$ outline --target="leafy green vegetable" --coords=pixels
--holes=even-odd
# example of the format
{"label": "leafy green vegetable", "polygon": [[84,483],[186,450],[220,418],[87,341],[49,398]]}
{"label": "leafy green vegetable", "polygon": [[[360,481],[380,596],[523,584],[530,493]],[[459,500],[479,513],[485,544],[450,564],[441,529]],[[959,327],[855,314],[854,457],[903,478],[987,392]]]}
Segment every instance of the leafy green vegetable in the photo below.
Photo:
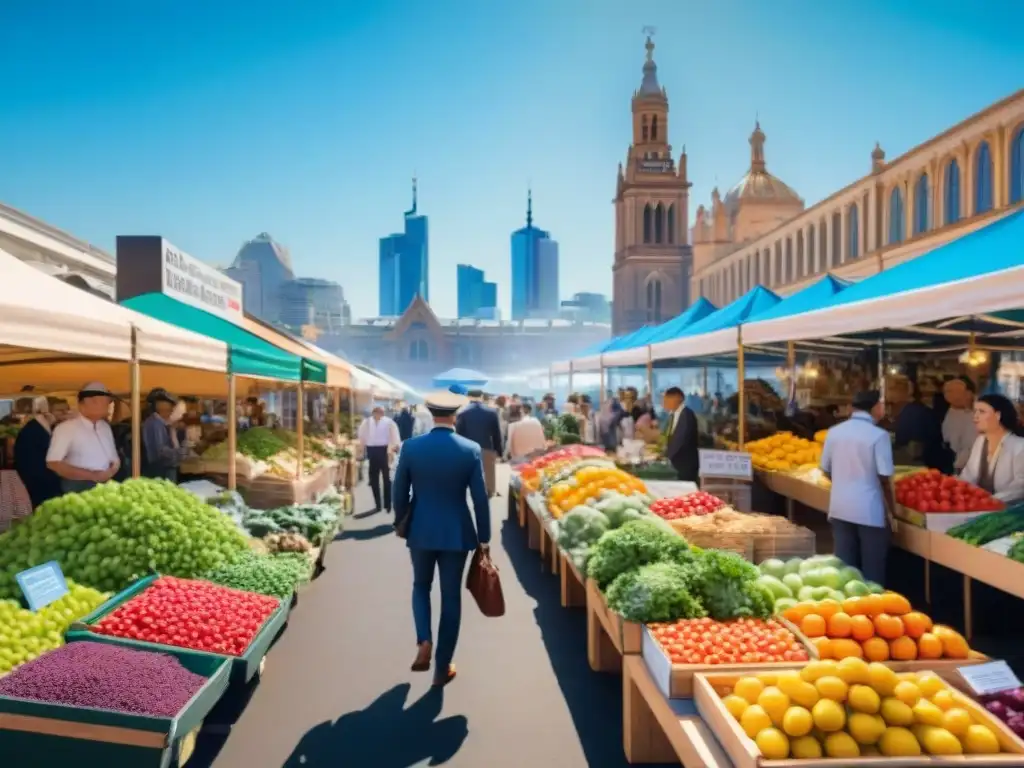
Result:
{"label": "leafy green vegetable", "polygon": [[608,518],[599,511],[590,507],[580,506],[569,511],[559,522],[559,546],[565,550],[571,550],[581,546],[589,546],[598,540],[610,528]]}
{"label": "leafy green vegetable", "polygon": [[1017,532],[1024,530],[1024,505],[1018,505],[1009,509],[987,513],[974,518],[951,528],[947,531],[947,535],[975,546],[982,546],[990,542]]}
{"label": "leafy green vegetable", "polygon": [[613,580],[606,592],[608,606],[627,620],[639,622],[670,621],[686,618],[700,618],[707,615],[705,609],[689,590],[692,567],[670,562],[656,562],[622,573]]}
{"label": "leafy green vegetable", "polygon": [[255,593],[269,595],[281,598],[289,598],[298,586],[311,579],[313,562],[307,554],[293,553],[270,555],[248,551],[229,563],[205,575],[206,580],[220,585]]}
{"label": "leafy green vegetable", "polygon": [[604,533],[593,547],[587,568],[589,576],[597,581],[603,590],[620,574],[643,565],[656,562],[688,563],[694,559],[686,540],[648,518],[625,523],[622,527]]}
{"label": "leafy green vegetable", "polygon": [[711,549],[703,551],[692,567],[691,582],[694,592],[712,618],[719,620],[725,620],[742,617],[769,618],[772,614],[774,601],[770,592],[758,582],[759,572],[757,568],[735,553]]}

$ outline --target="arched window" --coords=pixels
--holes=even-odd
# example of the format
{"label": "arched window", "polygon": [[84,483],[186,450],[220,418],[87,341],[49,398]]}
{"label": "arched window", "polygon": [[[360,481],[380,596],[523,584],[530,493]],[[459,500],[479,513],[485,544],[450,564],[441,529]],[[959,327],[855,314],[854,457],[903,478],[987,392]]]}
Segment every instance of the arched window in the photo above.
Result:
{"label": "arched window", "polygon": [[904,204],[902,190],[897,186],[891,192],[889,204],[889,235],[888,240],[889,244],[894,244],[902,242],[904,238],[905,228],[904,229],[905,221]]}
{"label": "arched window", "polygon": [[929,181],[927,173],[923,173],[918,179],[915,185],[914,194],[913,234],[916,236],[927,231],[929,227]]}
{"label": "arched window", "polygon": [[424,362],[429,360],[429,349],[426,340],[420,339],[411,342],[409,352],[409,359],[412,361],[419,361]]}
{"label": "arched window", "polygon": [[961,218],[960,203],[961,188],[960,183],[960,168],[957,160],[953,159],[946,165],[944,183],[944,224],[954,224]]}
{"label": "arched window", "polygon": [[661,203],[658,203],[654,211],[654,242],[659,244],[663,242],[664,220],[664,210]]}
{"label": "arched window", "polygon": [[1024,200],[1024,123],[1017,130],[1010,144],[1010,203],[1014,204]]}
{"label": "arched window", "polygon": [[666,220],[667,242],[669,244],[675,244],[675,210],[674,203],[668,207]]}
{"label": "arched window", "polygon": [[847,217],[847,235],[848,259],[855,259],[859,257],[859,212],[857,204],[852,204],[848,210]]}
{"label": "arched window", "polygon": [[658,141],[658,116],[656,115],[652,117],[651,126],[651,141]]}
{"label": "arched window", "polygon": [[650,204],[645,204],[643,212],[643,243],[652,243],[653,227],[653,223],[652,219],[653,213]]}
{"label": "arched window", "polygon": [[993,207],[993,167],[990,147],[988,141],[981,141],[977,149],[975,158],[974,215],[980,214],[990,211]]}
{"label": "arched window", "polygon": [[781,241],[777,241],[775,244],[774,255],[774,261],[773,270],[771,276],[771,281],[773,287],[782,283],[782,277],[783,273],[782,268],[782,248]]}
{"label": "arched window", "polygon": [[791,282],[795,279],[795,273],[793,261],[793,248],[792,237],[786,238],[785,251],[784,280],[787,284]]}
{"label": "arched window", "polygon": [[642,141],[646,142],[648,139],[649,132],[647,115],[643,115],[641,120],[642,134]]}
{"label": "arched window", "polygon": [[839,266],[842,262],[842,248],[843,242],[842,217],[841,212],[837,211],[832,215],[831,226],[832,241],[830,257],[830,269]]}
{"label": "arched window", "polygon": [[815,225],[811,224],[808,228],[807,243],[807,274],[814,274],[818,270],[815,262],[816,250]]}
{"label": "arched window", "polygon": [[797,278],[801,278],[808,274],[808,271],[804,261],[804,234],[802,230],[797,232],[796,239],[796,264]]}
{"label": "arched window", "polygon": [[647,282],[646,291],[647,319],[647,323],[662,323],[661,313],[662,299],[662,283],[656,276]]}

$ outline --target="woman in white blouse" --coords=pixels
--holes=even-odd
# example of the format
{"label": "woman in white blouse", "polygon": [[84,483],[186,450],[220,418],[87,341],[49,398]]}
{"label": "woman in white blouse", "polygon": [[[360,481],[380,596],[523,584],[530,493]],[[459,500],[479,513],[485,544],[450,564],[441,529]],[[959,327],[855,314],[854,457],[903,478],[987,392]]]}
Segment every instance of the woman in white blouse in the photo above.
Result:
{"label": "woman in white blouse", "polygon": [[988,394],[977,398],[974,407],[974,421],[979,435],[972,448],[966,465],[960,474],[961,478],[984,489],[1008,505],[1024,498],[1024,439],[1016,434],[1019,425],[1016,410],[1009,398],[996,394]]}

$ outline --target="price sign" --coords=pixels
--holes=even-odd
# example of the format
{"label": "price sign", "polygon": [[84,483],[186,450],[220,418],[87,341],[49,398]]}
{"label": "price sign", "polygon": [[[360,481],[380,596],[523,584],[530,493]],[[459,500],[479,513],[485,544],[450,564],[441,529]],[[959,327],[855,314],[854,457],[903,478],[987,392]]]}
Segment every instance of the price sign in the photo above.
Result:
{"label": "price sign", "polygon": [[1007,663],[1003,661],[994,661],[988,663],[966,666],[958,668],[958,672],[967,683],[975,694],[981,696],[1019,688],[1021,683]]}
{"label": "price sign", "polygon": [[16,581],[21,589],[30,610],[39,611],[70,592],[59,564],[55,560],[45,564],[23,571],[16,576]]}
{"label": "price sign", "polygon": [[701,449],[699,453],[699,473],[701,477],[724,478],[742,480],[752,480],[752,462],[750,453],[740,452]]}

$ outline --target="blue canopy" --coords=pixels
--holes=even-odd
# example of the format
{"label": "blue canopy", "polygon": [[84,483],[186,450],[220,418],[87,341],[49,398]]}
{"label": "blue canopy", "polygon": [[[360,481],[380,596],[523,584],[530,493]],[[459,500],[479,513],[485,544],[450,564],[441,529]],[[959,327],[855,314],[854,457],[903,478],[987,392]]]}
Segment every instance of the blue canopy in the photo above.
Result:
{"label": "blue canopy", "polygon": [[470,369],[460,368],[454,368],[437,375],[433,379],[433,386],[441,388],[447,388],[457,384],[466,387],[483,387],[488,383],[489,377],[481,372]]}
{"label": "blue canopy", "polygon": [[629,339],[630,343],[612,347],[605,351],[608,351],[650,344],[654,338],[669,338],[690,327],[719,311],[714,304],[702,296],[683,313],[661,325],[644,327],[635,332]]}
{"label": "blue canopy", "polygon": [[730,304],[681,329],[663,328],[647,342],[654,345],[680,338],[689,337],[737,326],[747,321],[749,317],[765,311],[782,301],[778,295],[763,286],[758,285]]}
{"label": "blue canopy", "polygon": [[747,322],[758,322],[769,319],[799,315],[819,309],[831,303],[838,294],[850,287],[852,283],[828,274],[820,280],[785,298],[764,310],[748,317]]}

